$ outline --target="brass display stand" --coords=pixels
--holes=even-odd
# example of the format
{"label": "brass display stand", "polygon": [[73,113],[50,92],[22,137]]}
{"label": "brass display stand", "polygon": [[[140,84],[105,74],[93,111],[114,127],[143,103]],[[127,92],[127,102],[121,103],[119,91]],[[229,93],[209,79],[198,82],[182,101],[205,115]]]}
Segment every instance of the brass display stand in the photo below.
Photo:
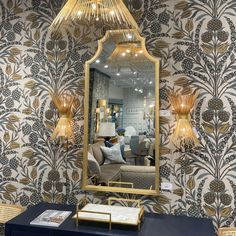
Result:
{"label": "brass display stand", "polygon": [[[113,197],[108,199],[108,205],[98,204],[90,204],[92,203],[87,204],[81,209],[79,209],[79,204],[77,207],[76,214],[73,218],[77,219],[76,220],[76,225],[78,228],[79,222],[84,221],[89,221],[107,223],[109,224],[109,230],[111,230],[113,224],[129,225],[134,226],[138,226],[138,230],[140,230],[142,219],[143,221],[144,213],[144,207],[140,205],[140,200],[129,199],[117,198],[113,198]],[[128,207],[112,205],[113,200],[114,201],[131,203],[129,202],[136,202],[138,206],[134,207]],[[82,199],[81,203],[82,202],[87,200],[86,199]]]}

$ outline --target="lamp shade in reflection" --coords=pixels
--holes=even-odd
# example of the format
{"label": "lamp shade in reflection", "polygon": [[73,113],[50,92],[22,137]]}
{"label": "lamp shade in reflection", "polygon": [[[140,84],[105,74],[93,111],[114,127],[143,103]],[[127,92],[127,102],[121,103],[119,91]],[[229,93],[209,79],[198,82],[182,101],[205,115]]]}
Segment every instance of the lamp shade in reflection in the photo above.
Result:
{"label": "lamp shade in reflection", "polygon": [[104,122],[100,123],[100,125],[98,135],[101,137],[112,137],[116,135],[115,128],[115,123],[109,122]]}
{"label": "lamp shade in reflection", "polygon": [[177,123],[176,122],[176,127],[172,136],[172,140],[174,144],[178,147],[185,146],[183,145],[192,146],[196,146],[199,142],[193,130],[193,128],[190,121],[190,112],[193,107],[198,94],[195,92],[196,93],[185,95],[173,93],[169,96],[171,104],[173,108],[173,110],[176,115]]}
{"label": "lamp shade in reflection", "polygon": [[53,102],[58,110],[60,115],[60,118],[52,135],[52,139],[61,138],[59,137],[65,138],[72,139],[74,138],[73,134],[72,125],[72,114],[71,110],[74,99],[74,97],[68,94],[64,94],[60,95],[56,94],[51,94]]}
{"label": "lamp shade in reflection", "polygon": [[93,23],[97,21],[102,22],[107,25],[108,24],[114,29],[139,29],[139,28],[136,22],[126,6],[125,5],[122,0],[68,0],[62,9],[52,23],[49,29],[51,31],[58,31],[63,23],[68,22],[73,22],[77,24],[81,22],[88,22]]}

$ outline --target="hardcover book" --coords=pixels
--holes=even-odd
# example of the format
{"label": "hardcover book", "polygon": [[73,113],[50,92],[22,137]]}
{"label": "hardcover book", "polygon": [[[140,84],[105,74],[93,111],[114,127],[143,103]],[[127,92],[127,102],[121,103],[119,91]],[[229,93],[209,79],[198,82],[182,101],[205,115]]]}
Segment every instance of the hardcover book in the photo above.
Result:
{"label": "hardcover book", "polygon": [[45,211],[32,221],[30,223],[31,225],[35,225],[48,226],[59,227],[62,222],[64,222],[67,217],[72,213],[71,211],[67,211],[51,210],[47,210]]}

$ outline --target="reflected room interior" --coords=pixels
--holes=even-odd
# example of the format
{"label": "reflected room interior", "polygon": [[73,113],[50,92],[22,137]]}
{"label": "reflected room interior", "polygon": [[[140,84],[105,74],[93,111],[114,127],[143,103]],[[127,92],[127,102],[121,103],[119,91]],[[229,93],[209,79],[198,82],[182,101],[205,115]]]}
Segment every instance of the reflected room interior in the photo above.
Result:
{"label": "reflected room interior", "polygon": [[[118,33],[110,36],[105,42],[101,53],[89,67],[90,76],[89,81],[89,108],[88,141],[89,145],[88,168],[88,180],[90,184],[114,187],[120,187],[144,189],[153,189],[155,186],[155,177],[156,175],[155,162],[155,64],[146,57],[140,43],[135,34],[130,33],[128,34]],[[97,161],[101,170],[98,174],[93,162]],[[91,153],[96,160],[91,160]]]}

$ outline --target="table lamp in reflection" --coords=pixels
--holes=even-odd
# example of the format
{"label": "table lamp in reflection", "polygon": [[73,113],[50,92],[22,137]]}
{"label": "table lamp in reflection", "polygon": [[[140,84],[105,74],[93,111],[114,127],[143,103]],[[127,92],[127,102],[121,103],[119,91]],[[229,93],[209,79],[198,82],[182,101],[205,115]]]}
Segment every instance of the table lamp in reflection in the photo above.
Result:
{"label": "table lamp in reflection", "polygon": [[116,135],[115,128],[115,123],[109,122],[101,122],[100,125],[99,129],[98,136],[103,137],[105,140],[105,142],[110,140],[110,138],[115,136]]}

